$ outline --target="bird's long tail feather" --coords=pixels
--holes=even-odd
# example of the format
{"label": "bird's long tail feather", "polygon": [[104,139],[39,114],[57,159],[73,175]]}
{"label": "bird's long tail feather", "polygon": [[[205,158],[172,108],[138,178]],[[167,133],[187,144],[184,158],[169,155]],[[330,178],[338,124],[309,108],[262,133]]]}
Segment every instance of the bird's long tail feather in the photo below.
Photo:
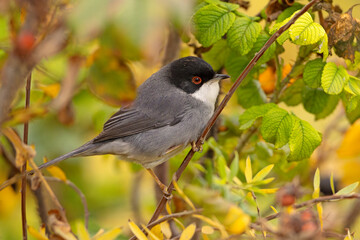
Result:
{"label": "bird's long tail feather", "polygon": [[[48,167],[58,163],[64,160],[73,157],[80,156],[84,156],[88,155],[85,153],[94,147],[94,146],[95,145],[90,142],[88,142],[80,147],[68,153],[54,159],[38,166],[39,171],[40,170]],[[28,174],[33,174],[34,172],[34,170],[30,171],[29,170]]]}

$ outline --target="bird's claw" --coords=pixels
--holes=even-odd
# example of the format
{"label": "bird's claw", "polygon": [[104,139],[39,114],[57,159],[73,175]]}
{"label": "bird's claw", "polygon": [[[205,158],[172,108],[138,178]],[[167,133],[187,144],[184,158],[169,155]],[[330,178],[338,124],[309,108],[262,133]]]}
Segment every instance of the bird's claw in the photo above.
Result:
{"label": "bird's claw", "polygon": [[199,152],[200,154],[203,150],[203,146],[201,145],[203,145],[203,141],[201,141],[201,144],[198,148],[197,146],[195,141],[191,143],[192,149],[194,152]]}

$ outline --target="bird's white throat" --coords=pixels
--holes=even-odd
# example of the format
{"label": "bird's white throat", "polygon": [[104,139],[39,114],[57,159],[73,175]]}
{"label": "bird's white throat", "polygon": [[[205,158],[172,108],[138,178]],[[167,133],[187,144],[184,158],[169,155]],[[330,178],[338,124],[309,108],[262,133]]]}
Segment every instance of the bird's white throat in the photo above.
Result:
{"label": "bird's white throat", "polygon": [[204,84],[195,92],[191,94],[193,97],[203,102],[213,108],[214,108],[215,103],[220,90],[219,81],[215,80],[210,80]]}

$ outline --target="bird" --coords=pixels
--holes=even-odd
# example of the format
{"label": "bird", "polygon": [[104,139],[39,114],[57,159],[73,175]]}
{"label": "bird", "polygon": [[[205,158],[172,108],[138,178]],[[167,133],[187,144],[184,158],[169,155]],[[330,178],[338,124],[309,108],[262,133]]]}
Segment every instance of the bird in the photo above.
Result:
{"label": "bird", "polygon": [[152,168],[168,160],[191,144],[194,150],[198,150],[195,144],[214,112],[216,100],[220,92],[220,80],[231,77],[225,74],[217,74],[207,62],[198,57],[188,56],[174,61],[164,66],[152,75],[137,88],[137,96],[131,105],[122,107],[105,122],[102,132],[90,141],[70,152],[45,163],[37,168],[42,169],[48,167],[68,158],[108,154],[118,155],[120,159],[140,164],[147,169],[161,189],[165,194],[167,188],[156,176]]}

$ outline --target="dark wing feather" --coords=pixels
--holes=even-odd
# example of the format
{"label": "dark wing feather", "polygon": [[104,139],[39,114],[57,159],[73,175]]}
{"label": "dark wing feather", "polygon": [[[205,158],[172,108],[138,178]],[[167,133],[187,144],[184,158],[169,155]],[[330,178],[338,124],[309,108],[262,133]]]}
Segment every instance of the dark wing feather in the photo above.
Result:
{"label": "dark wing feather", "polygon": [[162,116],[158,116],[157,118],[151,117],[135,108],[123,108],[114,114],[104,125],[103,130],[98,136],[93,139],[93,143],[105,141],[129,136],[152,129],[159,128],[168,125],[174,125],[181,121],[182,114],[175,116],[168,115]]}

